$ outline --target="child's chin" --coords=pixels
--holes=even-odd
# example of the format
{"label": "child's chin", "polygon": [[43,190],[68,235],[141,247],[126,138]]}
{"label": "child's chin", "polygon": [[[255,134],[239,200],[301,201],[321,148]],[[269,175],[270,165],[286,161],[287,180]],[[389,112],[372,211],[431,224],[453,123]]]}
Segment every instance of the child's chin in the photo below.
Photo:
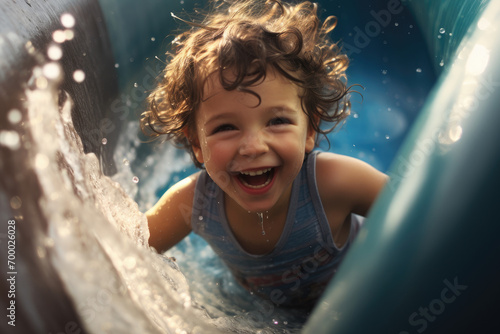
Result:
{"label": "child's chin", "polygon": [[267,212],[272,210],[273,205],[259,205],[249,206],[248,204],[242,207],[248,212],[251,213],[255,213],[255,214]]}

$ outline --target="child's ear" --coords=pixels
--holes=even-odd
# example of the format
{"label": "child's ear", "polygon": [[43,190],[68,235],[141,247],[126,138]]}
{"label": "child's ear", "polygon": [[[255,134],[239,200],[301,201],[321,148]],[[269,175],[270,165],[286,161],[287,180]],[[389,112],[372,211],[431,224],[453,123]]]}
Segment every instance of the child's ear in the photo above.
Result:
{"label": "child's ear", "polygon": [[191,134],[191,133],[186,126],[182,131],[184,135],[187,139],[190,144],[196,159],[201,164],[205,163],[204,162],[202,151],[200,146],[198,138],[196,134]]}
{"label": "child's ear", "polygon": [[[306,137],[305,150],[306,153],[310,153],[314,148],[315,146],[316,136],[316,132],[315,127],[311,124],[311,120],[308,126],[308,129]],[[318,122],[316,122],[316,126],[319,126]]]}

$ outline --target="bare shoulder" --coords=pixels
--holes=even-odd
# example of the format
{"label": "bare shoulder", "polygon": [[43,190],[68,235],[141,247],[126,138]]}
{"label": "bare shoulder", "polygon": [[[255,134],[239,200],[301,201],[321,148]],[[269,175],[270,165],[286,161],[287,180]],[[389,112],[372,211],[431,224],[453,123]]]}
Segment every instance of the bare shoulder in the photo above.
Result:
{"label": "bare shoulder", "polygon": [[367,212],[380,191],[386,183],[388,179],[386,175],[370,165],[358,159],[328,152],[324,152],[317,155],[316,170],[316,175],[319,193],[324,204],[333,203],[337,205],[340,203],[345,206],[352,212],[365,216]]}
{"label": "bare shoulder", "polygon": [[190,225],[192,206],[196,184],[200,172],[198,172],[180,181],[168,189],[153,207],[146,212],[150,233],[149,244],[160,252],[169,249],[185,237],[191,230],[191,223]]}

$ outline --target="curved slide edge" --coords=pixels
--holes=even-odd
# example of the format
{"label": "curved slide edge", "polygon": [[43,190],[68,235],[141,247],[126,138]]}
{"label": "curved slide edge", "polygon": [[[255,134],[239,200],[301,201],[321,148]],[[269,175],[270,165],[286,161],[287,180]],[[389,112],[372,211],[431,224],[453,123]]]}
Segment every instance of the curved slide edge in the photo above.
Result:
{"label": "curved slide edge", "polygon": [[500,246],[496,238],[500,230],[495,208],[500,197],[500,134],[498,130],[500,97],[500,44],[498,38],[500,31],[500,2],[492,1],[474,21],[449,68],[444,72],[390,170],[391,180],[384,190],[369,216],[359,236],[304,329],[304,333],[446,333],[478,332],[482,328],[499,328],[493,314],[500,292],[498,285],[500,277],[497,257],[500,253]]}
{"label": "curved slide edge", "polygon": [[[108,174],[113,173],[112,155],[116,138],[119,132],[119,122],[114,122],[114,130],[107,133],[108,143],[104,149],[101,143],[103,131],[110,128],[103,120],[115,121],[115,115],[107,115],[108,102],[118,93],[112,52],[99,3],[95,0],[12,1],[0,0],[0,135],[0,220],[0,252],[2,256],[2,287],[6,287],[1,304],[15,309],[4,311],[0,329],[1,333],[84,333],[81,316],[65,290],[59,275],[48,257],[39,256],[39,246],[47,232],[49,224],[40,207],[41,189],[36,173],[27,161],[30,142],[36,140],[26,133],[24,122],[29,122],[25,105],[25,90],[34,66],[41,65],[47,62],[46,52],[49,45],[53,43],[52,36],[53,31],[64,29],[59,19],[63,13],[70,13],[77,20],[73,28],[74,38],[60,45],[64,55],[60,62],[65,75],[60,92],[66,91],[74,99],[73,120],[87,151],[96,153],[106,165]],[[7,270],[7,233],[8,221],[17,219],[16,230],[16,274],[10,274]],[[7,282],[15,275],[16,299],[8,297]],[[22,145],[6,145],[5,134],[15,134]],[[85,80],[80,83],[74,81],[71,74],[78,69],[85,71]],[[9,116],[14,109],[21,118],[21,122],[12,122]],[[64,99],[65,93],[58,96]]]}
{"label": "curved slide edge", "polygon": [[482,12],[491,0],[463,0],[451,2],[449,1],[424,0],[402,0],[402,3],[410,9],[419,25],[424,36],[436,73],[440,74],[450,63],[453,59],[456,51],[472,23],[476,20],[477,14]]}

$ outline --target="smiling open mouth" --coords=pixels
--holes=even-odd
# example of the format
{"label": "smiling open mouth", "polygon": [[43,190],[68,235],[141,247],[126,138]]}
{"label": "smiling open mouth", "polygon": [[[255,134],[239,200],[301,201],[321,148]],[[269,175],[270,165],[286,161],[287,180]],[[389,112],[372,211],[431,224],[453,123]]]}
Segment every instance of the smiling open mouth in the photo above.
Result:
{"label": "smiling open mouth", "polygon": [[252,171],[245,172],[241,172],[238,174],[238,178],[242,184],[246,187],[253,189],[260,189],[265,187],[270,184],[273,179],[274,173],[274,168],[267,168],[267,169]]}

